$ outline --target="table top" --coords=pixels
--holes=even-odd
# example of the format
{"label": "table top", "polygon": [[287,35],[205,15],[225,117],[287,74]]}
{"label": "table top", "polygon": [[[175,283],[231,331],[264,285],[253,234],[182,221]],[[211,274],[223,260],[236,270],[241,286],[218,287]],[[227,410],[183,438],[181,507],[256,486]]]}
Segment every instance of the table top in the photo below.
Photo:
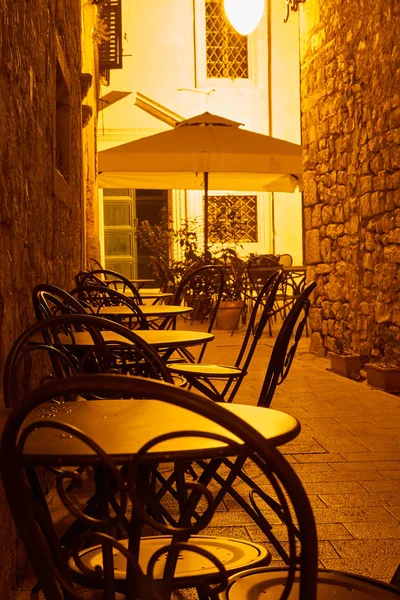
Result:
{"label": "table top", "polygon": [[[154,316],[161,317],[174,316],[191,312],[193,309],[192,307],[175,305],[169,305],[159,304],[151,305],[148,304],[144,305],[140,305],[139,308],[145,316]],[[96,307],[97,314],[100,316],[107,314],[120,315],[131,315],[132,311],[127,306],[121,305],[123,306],[104,306],[97,309]]]}
{"label": "table top", "polygon": [[134,279],[128,278],[129,282],[136,284],[137,282],[138,284],[151,283],[155,281],[155,280],[151,278],[143,279],[137,279],[139,278]]}
{"label": "table top", "polygon": [[[146,289],[141,289],[139,290],[138,290],[140,295],[142,299],[165,299],[173,297],[174,294],[170,292],[161,292],[156,290]],[[130,295],[128,290],[125,291],[126,295]]]}
{"label": "table top", "polygon": [[[58,404],[47,403],[34,410],[26,421],[27,424],[34,421],[59,421],[75,426],[84,432],[118,463],[122,464],[131,460],[144,444],[158,436],[168,433],[192,430],[224,435],[233,440],[237,438],[215,423],[186,409],[156,400],[112,400],[78,401]],[[24,455],[28,464],[55,465],[96,464],[99,460],[95,453],[80,440],[63,431],[47,428],[37,430],[27,438]],[[266,438],[278,446],[294,439],[300,431],[300,422],[290,415],[273,409],[239,404],[223,404],[223,408],[238,416],[254,427]],[[189,437],[185,436],[167,440],[154,447],[149,455],[150,460],[169,460],[190,454],[190,458],[203,457],[225,456],[239,453],[220,441],[198,437]],[[0,413],[0,432],[2,430],[10,409],[2,409]]]}
{"label": "table top", "polygon": [[286,266],[282,269],[286,272],[298,272],[305,273],[307,268],[305,265],[299,265],[297,266],[294,265],[290,266]]}
{"label": "table top", "polygon": [[[183,346],[192,346],[210,342],[214,339],[214,335],[209,333],[192,330],[172,330],[153,329],[149,330],[134,330],[134,332],[146,342],[156,348],[171,348]],[[74,332],[73,337],[73,346],[90,346],[94,343],[89,332],[84,331],[82,332]],[[102,331],[101,334],[105,342],[120,341],[127,343],[127,339],[120,335],[110,331]],[[71,345],[71,339],[68,335],[60,334],[58,337],[61,343],[66,346]],[[42,343],[43,339],[39,333],[31,338],[31,343]]]}

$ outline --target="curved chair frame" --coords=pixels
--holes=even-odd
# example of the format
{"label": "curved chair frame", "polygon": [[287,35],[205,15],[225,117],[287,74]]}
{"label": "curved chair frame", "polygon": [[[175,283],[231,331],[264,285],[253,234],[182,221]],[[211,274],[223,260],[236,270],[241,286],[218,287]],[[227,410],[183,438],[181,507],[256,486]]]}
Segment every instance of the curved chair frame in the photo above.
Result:
{"label": "curved chair frame", "polygon": [[78,288],[84,285],[91,285],[92,283],[95,285],[104,285],[126,295],[128,293],[136,304],[143,304],[143,301],[135,285],[120,273],[106,269],[95,269],[95,270],[87,272],[82,271],[76,275],[76,283]]}
{"label": "curved chair frame", "polygon": [[[3,391],[5,406],[10,407],[19,403],[21,382],[25,378],[21,377],[20,369],[25,368],[23,364],[27,356],[32,363],[34,353],[47,353],[51,362],[51,371],[43,372],[42,380],[59,379],[89,368],[98,372],[112,371],[118,373],[132,373],[136,365],[142,373],[147,373],[150,377],[172,383],[173,379],[165,364],[156,351],[132,331],[116,322],[98,316],[83,314],[71,314],[52,317],[35,324],[20,335],[11,348],[6,359],[3,376]],[[93,342],[93,346],[76,354],[73,348],[63,340],[63,336],[67,336],[73,345],[75,331],[83,331],[87,330]],[[111,331],[123,337],[126,342],[114,343],[105,343],[101,334],[102,330]],[[43,338],[43,343],[33,342],[40,334]]]}
{"label": "curved chair frame", "polygon": [[39,284],[32,290],[32,297],[36,318],[40,320],[63,314],[86,314],[92,312],[88,305],[84,305],[70,294],[64,290],[56,286],[49,284]]}
{"label": "curved chair frame", "polygon": [[[228,435],[209,434],[214,439],[227,442],[231,450],[250,459],[271,485],[276,499],[272,507],[288,529],[291,564],[281,597],[287,598],[294,580],[296,568],[300,568],[300,600],[316,600],[317,546],[316,530],[311,507],[300,481],[292,468],[272,445],[256,430],[222,407],[190,392],[164,383],[116,375],[99,374],[73,377],[52,382],[46,386],[29,394],[15,409],[6,423],[1,441],[1,469],[6,497],[19,532],[47,600],[62,600],[64,592],[74,597],[73,585],[77,569],[81,571],[80,583],[107,590],[107,598],[115,598],[111,590],[120,585],[114,576],[114,551],[123,553],[127,560],[126,585],[132,594],[132,583],[137,577],[146,592],[138,597],[168,600],[174,587],[200,587],[202,598],[213,598],[226,584],[226,570],[210,551],[198,553],[190,542],[209,522],[214,510],[212,498],[206,489],[207,478],[187,488],[188,496],[179,526],[173,529],[172,537],[163,538],[162,547],[153,554],[150,565],[163,554],[168,555],[161,583],[155,586],[151,567],[145,575],[132,552],[134,543],[127,549],[110,534],[124,519],[128,497],[141,519],[165,533],[166,526],[155,521],[143,508],[142,488],[133,483],[144,463],[147,451],[162,440],[157,438],[147,444],[135,457],[124,479],[111,458],[83,432],[61,422],[47,421],[36,421],[22,428],[27,416],[38,406],[54,398],[77,394],[124,398],[152,398],[184,408],[213,421],[226,430]],[[71,569],[46,510],[42,511],[31,495],[23,471],[23,454],[26,441],[34,430],[57,427],[65,434],[76,437],[93,450],[97,461],[109,475],[106,479],[113,484],[105,487],[103,504],[119,495],[119,500],[112,514],[91,518],[91,525],[101,529],[89,535],[85,532],[76,542],[70,553],[74,558],[76,567]],[[185,580],[175,578],[177,560],[182,551],[190,551],[207,557],[216,567],[216,573],[209,576],[203,571]],[[97,571],[81,565],[80,550],[90,545],[90,541],[103,545],[103,570]],[[72,474],[63,472],[57,476],[57,486],[64,504],[71,511],[71,504],[64,490],[63,480]],[[204,494],[207,506],[199,520],[192,521],[193,511]],[[87,525],[89,515],[74,507],[73,515]],[[194,432],[181,431],[162,438],[192,436]],[[295,529],[301,542],[301,553],[297,555],[294,540]],[[207,592],[207,584],[218,586]],[[50,554],[44,542],[44,536],[51,549]],[[292,505],[286,501],[286,495],[292,501]],[[232,433],[239,441],[233,442]]]}
{"label": "curved chair frame", "polygon": [[[277,386],[281,384],[287,377],[299,342],[306,326],[310,305],[310,296],[316,286],[316,282],[311,282],[296,299],[283,323],[276,339],[268,365],[267,371],[259,397],[258,405],[269,407]],[[292,345],[289,347],[292,337],[294,331],[294,339]]]}
{"label": "curved chair frame", "polygon": [[[88,306],[93,314],[113,320],[124,324],[130,329],[149,329],[149,324],[139,305],[134,302],[131,298],[116,290],[104,285],[98,285],[88,284],[76,288],[70,292],[71,297],[77,296],[81,302]],[[114,306],[123,306],[128,308],[133,313],[128,315],[110,314],[101,314],[101,307],[111,307]]]}
{"label": "curved chair frame", "polygon": [[[244,378],[247,374],[252,358],[266,325],[270,318],[282,275],[279,271],[275,271],[263,286],[254,303],[243,342],[235,362],[233,366],[224,366],[193,363],[194,364],[168,364],[171,371],[185,377],[192,386],[216,402],[232,402],[236,395]],[[217,381],[226,381],[225,385],[220,392],[214,384],[212,380]],[[262,309],[261,315],[257,324],[258,311]]]}

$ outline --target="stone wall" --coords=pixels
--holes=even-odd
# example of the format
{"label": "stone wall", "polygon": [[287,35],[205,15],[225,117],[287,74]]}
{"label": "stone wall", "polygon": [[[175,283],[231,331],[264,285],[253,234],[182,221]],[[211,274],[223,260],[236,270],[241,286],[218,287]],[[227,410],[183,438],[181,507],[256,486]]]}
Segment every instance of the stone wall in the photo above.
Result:
{"label": "stone wall", "polygon": [[343,347],[359,351],[365,356],[380,356],[386,351],[377,341],[377,324],[386,323],[392,334],[399,339],[400,313],[399,297],[400,279],[400,21],[400,3],[381,0],[365,0],[358,2],[351,0],[305,0],[300,21],[301,51],[301,100],[305,179],[304,212],[306,243],[306,261],[318,284],[310,317],[312,330],[311,350],[320,354]]}
{"label": "stone wall", "polygon": [[[81,70],[81,0],[3,0],[0,4],[0,262],[0,329],[1,335],[0,378],[8,350],[21,331],[34,321],[31,297],[32,286],[40,282],[49,282],[68,288],[72,287],[72,278],[81,266],[82,181],[81,168],[81,106],[79,77]],[[68,184],[56,169],[56,73],[57,57],[68,78],[70,122],[70,159]],[[3,600],[8,600],[18,567],[18,545],[1,489],[0,491],[0,554],[2,558],[0,573],[0,595]]]}

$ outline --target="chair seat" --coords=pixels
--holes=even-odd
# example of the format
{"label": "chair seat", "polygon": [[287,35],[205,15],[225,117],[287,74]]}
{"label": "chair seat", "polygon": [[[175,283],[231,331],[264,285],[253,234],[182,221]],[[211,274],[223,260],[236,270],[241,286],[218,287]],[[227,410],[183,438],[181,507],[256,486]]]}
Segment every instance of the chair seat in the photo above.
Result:
{"label": "chair seat", "polygon": [[[206,550],[222,562],[228,573],[234,573],[245,568],[263,565],[267,566],[271,560],[271,555],[263,546],[248,541],[231,538],[211,536],[194,536],[190,538],[190,545]],[[197,553],[188,551],[182,551],[178,560],[174,580],[174,587],[189,587],[216,582],[221,578],[217,567],[205,557]],[[172,537],[166,536],[141,537],[139,561],[141,568],[146,571],[149,560],[154,552],[170,543]],[[102,553],[100,544],[88,548],[80,552],[80,558],[86,567],[93,569],[97,566],[102,567]],[[114,575],[117,587],[119,580],[124,587],[126,575],[126,559],[118,550],[114,550]],[[156,580],[162,578],[165,562],[165,555],[156,562],[154,576]],[[83,581],[84,577],[71,558],[70,566],[77,577],[77,581]],[[128,540],[120,540],[121,545],[128,546]]]}
{"label": "chair seat", "polygon": [[173,372],[185,374],[189,375],[193,374],[197,376],[213,377],[217,378],[218,377],[224,378],[229,377],[237,377],[242,374],[242,370],[232,366],[214,364],[192,363],[168,363],[168,368]]}
{"label": "chair seat", "polygon": [[[394,600],[400,597],[400,590],[376,580],[342,572],[319,569],[317,588],[318,600]],[[232,576],[228,587],[220,596],[220,600],[268,600],[280,600],[288,573],[287,569],[270,569],[261,568],[248,571]],[[287,600],[299,600],[299,575],[297,575]]]}

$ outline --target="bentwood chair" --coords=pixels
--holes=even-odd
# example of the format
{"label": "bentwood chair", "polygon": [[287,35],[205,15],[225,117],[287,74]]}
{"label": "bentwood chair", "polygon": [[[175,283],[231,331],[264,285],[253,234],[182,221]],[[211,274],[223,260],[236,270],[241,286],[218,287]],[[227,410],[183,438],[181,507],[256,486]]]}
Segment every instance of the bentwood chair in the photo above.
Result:
{"label": "bentwood chair", "polygon": [[132,300],[137,304],[143,304],[142,299],[134,284],[121,274],[112,270],[102,269],[97,269],[88,272],[82,271],[76,275],[76,286],[78,288],[84,285],[104,285],[131,297]]}
{"label": "bentwood chair", "polygon": [[[276,295],[282,275],[277,271],[271,275],[260,291],[254,303],[243,341],[236,360],[233,366],[225,365],[197,363],[169,363],[168,366],[172,373],[176,373],[186,378],[189,384],[216,402],[232,402],[236,395],[244,378],[247,374],[255,350],[263,333],[265,327],[271,316]],[[219,390],[216,384],[223,382],[223,388]]]}
{"label": "bentwood chair", "polygon": [[279,264],[283,266],[284,267],[288,267],[292,266],[293,262],[293,257],[289,254],[283,254],[279,255]]}
{"label": "bentwood chair", "polygon": [[[225,587],[228,576],[249,567],[268,565],[272,556],[266,546],[245,540],[209,535],[206,528],[212,526],[215,507],[211,482],[214,460],[196,483],[186,483],[179,507],[178,525],[174,527],[158,518],[158,509],[147,483],[149,471],[154,463],[168,461],[173,448],[183,461],[191,456],[194,440],[198,440],[194,449],[215,456],[237,452],[262,473],[267,484],[271,480],[277,498],[276,513],[285,521],[292,541],[295,529],[279,486],[287,477],[289,467],[272,445],[254,429],[222,407],[190,392],[164,383],[138,378],[106,374],[76,376],[51,382],[27,395],[10,416],[4,428],[1,440],[1,469],[7,502],[46,600],[81,599],[89,587],[103,591],[102,600],[115,600],[115,593],[123,594],[126,600],[169,600],[173,589],[196,588],[200,600],[212,599]],[[190,431],[185,431],[185,424],[178,423],[161,438],[150,432],[147,443],[124,463],[111,457],[85,431],[83,424],[79,428],[68,425],[68,414],[40,419],[47,406],[67,395],[125,399],[128,404],[131,398],[158,400],[161,415],[170,405],[184,409],[191,420]],[[86,475],[62,470],[56,476],[59,509],[53,513],[47,501],[55,505],[56,499],[33,493],[24,473],[26,451],[41,439],[47,440],[68,437],[69,448],[78,446],[71,459],[76,467],[81,462],[93,465],[103,486],[96,489],[95,500],[82,511],[66,485],[72,479],[80,484],[81,496],[90,482]],[[306,497],[297,510],[301,533],[304,537],[302,572],[311,590],[316,569],[316,543],[310,506]],[[63,521],[76,518],[75,534],[72,545],[66,545],[56,521],[56,514],[62,514]],[[39,466],[46,452],[42,449],[42,459],[27,461],[30,467]],[[295,493],[301,485],[294,475],[290,487]],[[164,454],[156,449],[160,442],[171,449]],[[58,454],[60,466],[67,467],[69,461]],[[104,440],[105,433],[95,429],[96,435]],[[118,469],[119,464],[127,464],[124,470]]]}
{"label": "bentwood chair", "polygon": [[175,279],[173,275],[167,266],[164,260],[160,257],[150,256],[149,260],[152,266],[153,273],[160,283],[160,292],[175,292]]}
{"label": "bentwood chair", "polygon": [[94,270],[99,269],[103,270],[104,268],[102,264],[96,259],[93,257],[92,257],[88,259],[87,264],[87,270],[90,271]]}
{"label": "bentwood chair", "polygon": [[[71,291],[70,295],[76,298],[86,306],[89,306],[92,313],[122,323],[131,330],[138,329],[149,329],[149,324],[139,305],[135,303],[132,298],[109,287],[102,285],[87,284],[79,287]],[[128,310],[122,314],[118,312],[118,307],[123,307]],[[114,314],[113,308],[116,309]]]}
{"label": "bentwood chair", "polygon": [[[224,272],[221,267],[212,265],[205,265],[189,272],[181,281],[176,292],[173,304],[190,306],[193,310],[186,315],[181,316],[188,323],[192,323],[197,320],[201,322],[208,321],[207,333],[211,333],[222,296],[224,288]],[[161,329],[176,328],[176,317],[167,317],[159,326]],[[181,348],[177,351],[186,361],[193,362],[195,359],[192,353],[185,348]],[[203,356],[206,349],[206,344],[203,344],[196,362],[201,362]]]}
{"label": "bentwood chair", "polygon": [[63,314],[85,314],[92,312],[90,306],[83,304],[66,291],[54,285],[44,283],[36,285],[32,292],[32,300],[37,320],[40,320]]}
{"label": "bentwood chair", "polygon": [[[107,372],[137,375],[172,382],[171,374],[157,352],[132,331],[117,323],[97,316],[84,314],[71,314],[57,316],[42,320],[29,328],[19,336],[9,351],[5,364],[3,376],[3,391],[5,406],[10,407],[19,403],[23,394],[35,389],[50,380],[63,378],[79,372]],[[108,342],[104,340],[103,331],[110,332],[118,337],[118,341]],[[76,341],[80,335],[86,336],[86,345],[77,345]]]}

